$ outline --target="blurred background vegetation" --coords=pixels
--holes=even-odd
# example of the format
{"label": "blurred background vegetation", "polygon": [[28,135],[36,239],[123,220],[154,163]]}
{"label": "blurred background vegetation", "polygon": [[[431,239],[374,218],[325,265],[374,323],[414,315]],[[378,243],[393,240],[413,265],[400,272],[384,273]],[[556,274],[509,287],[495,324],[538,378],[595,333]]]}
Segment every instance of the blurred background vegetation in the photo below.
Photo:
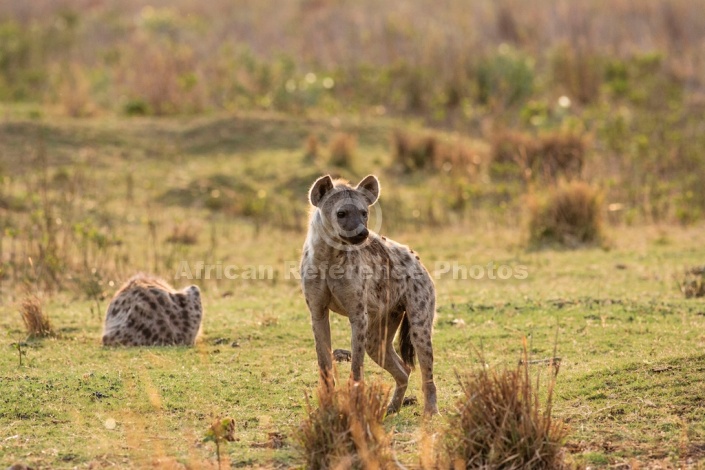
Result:
{"label": "blurred background vegetation", "polygon": [[[125,241],[114,218],[119,206],[146,208],[146,212],[119,217],[140,221],[154,252],[163,240],[180,249],[197,244],[219,213],[248,222],[257,234],[263,225],[299,232],[305,228],[305,202],[301,197],[317,174],[328,171],[352,178],[374,171],[385,173],[385,224],[389,229],[461,223],[482,216],[491,223],[514,226],[528,215],[528,244],[601,242],[602,224],[696,223],[705,214],[705,21],[703,0],[594,0],[406,1],[292,0],[273,3],[250,1],[37,0],[0,3],[0,140],[3,181],[0,203],[4,216],[5,261],[20,234],[33,234],[32,252],[59,276],[66,264],[60,260],[74,246],[87,267],[90,257]],[[169,207],[197,208],[203,224],[181,214],[172,225],[155,222]],[[209,155],[208,164],[172,180],[162,175],[200,155]],[[106,195],[100,163],[108,167],[120,190]],[[228,157],[242,153],[242,161],[234,164]],[[163,165],[146,170],[143,161]]]}

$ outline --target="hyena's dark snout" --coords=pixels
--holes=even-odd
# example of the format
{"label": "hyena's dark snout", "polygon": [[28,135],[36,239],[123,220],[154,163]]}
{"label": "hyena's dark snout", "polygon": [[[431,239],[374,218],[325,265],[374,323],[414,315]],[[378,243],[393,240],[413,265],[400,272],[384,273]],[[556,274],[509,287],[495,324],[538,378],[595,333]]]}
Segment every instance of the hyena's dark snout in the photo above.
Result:
{"label": "hyena's dark snout", "polygon": [[352,244],[357,245],[362,243],[367,240],[369,234],[369,230],[362,224],[357,233],[350,235],[343,235],[343,239]]}

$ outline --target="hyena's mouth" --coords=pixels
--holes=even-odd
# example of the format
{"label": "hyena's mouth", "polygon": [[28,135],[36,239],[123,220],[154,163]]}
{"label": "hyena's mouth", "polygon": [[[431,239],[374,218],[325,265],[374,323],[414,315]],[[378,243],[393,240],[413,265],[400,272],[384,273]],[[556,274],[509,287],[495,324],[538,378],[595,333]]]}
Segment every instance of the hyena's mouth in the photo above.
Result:
{"label": "hyena's mouth", "polygon": [[366,229],[365,231],[361,233],[351,237],[341,235],[341,238],[346,242],[354,245],[358,245],[361,244],[367,240],[369,233]]}

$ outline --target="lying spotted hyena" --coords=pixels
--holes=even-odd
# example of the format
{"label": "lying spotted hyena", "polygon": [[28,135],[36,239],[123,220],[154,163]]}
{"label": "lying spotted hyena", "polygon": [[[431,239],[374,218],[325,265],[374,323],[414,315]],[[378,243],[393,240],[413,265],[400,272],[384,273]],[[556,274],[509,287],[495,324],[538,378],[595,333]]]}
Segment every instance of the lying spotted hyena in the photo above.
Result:
{"label": "lying spotted hyena", "polygon": [[[380,190],[378,179],[370,174],[355,187],[342,180],[334,180],[329,176],[320,177],[310,189],[309,198],[313,207],[308,234],[303,249],[301,268],[303,292],[311,315],[319,366],[324,380],[329,380],[332,363],[329,309],[348,317],[352,328],[352,353],[351,376],[354,381],[360,381],[365,352],[395,378],[396,388],[388,408],[389,412],[397,412],[401,406],[416,352],[420,364],[426,413],[437,414],[436,389],[433,377],[432,327],[435,310],[435,290],[431,277],[412,250],[407,247],[368,231],[368,207],[376,203]],[[393,347],[393,339],[400,325],[400,349],[403,361]]]}
{"label": "lying spotted hyena", "polygon": [[142,274],[138,274],[126,282],[115,295],[110,304],[107,311],[102,342],[104,346],[193,345],[199,333],[203,314],[199,290],[197,286],[191,286],[177,292],[162,279]]}

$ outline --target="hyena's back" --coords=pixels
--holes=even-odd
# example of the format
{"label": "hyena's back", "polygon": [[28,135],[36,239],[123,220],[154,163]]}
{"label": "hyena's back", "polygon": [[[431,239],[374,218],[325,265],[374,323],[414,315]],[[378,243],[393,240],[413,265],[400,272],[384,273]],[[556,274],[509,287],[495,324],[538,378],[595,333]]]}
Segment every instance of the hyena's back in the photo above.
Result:
{"label": "hyena's back", "polygon": [[124,345],[128,346],[175,345],[193,345],[199,333],[203,314],[198,286],[191,286],[179,291],[174,290],[168,283],[161,279],[143,274],[139,274],[127,281],[114,296],[107,311],[102,342],[104,346]]}

